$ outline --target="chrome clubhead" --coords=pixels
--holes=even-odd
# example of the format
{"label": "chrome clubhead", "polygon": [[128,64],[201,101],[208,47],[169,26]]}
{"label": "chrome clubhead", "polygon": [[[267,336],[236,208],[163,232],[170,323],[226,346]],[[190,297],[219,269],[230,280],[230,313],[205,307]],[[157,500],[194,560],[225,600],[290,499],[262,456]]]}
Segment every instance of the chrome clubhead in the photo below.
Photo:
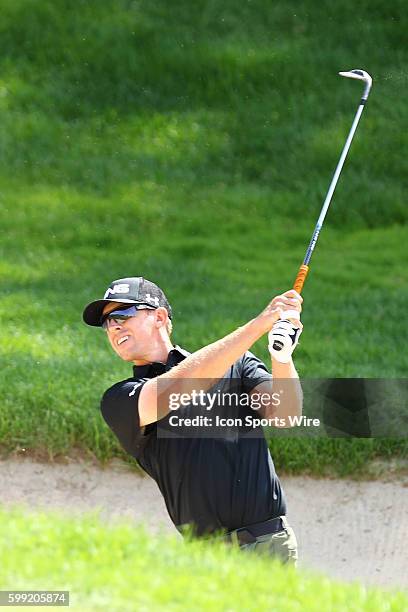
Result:
{"label": "chrome clubhead", "polygon": [[366,100],[368,96],[372,83],[372,78],[366,71],[359,69],[354,69],[352,70],[339,72],[339,75],[348,78],[364,81],[366,85],[363,95],[363,99]]}

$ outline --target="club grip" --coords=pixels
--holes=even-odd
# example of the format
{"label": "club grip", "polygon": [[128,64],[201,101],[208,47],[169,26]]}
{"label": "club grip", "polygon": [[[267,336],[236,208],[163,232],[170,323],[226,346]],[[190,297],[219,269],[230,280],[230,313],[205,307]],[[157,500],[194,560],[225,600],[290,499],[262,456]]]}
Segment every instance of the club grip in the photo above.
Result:
{"label": "club grip", "polygon": [[296,279],[294,283],[293,288],[295,290],[300,294],[302,290],[305,281],[309,270],[309,266],[302,264],[299,269]]}

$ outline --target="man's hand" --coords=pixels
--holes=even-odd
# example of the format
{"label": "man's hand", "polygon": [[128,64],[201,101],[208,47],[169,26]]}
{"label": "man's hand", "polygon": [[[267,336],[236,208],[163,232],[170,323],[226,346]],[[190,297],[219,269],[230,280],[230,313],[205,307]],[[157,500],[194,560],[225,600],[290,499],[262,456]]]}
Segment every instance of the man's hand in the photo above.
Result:
{"label": "man's hand", "polygon": [[275,297],[262,312],[257,318],[264,328],[264,333],[269,332],[275,323],[280,319],[287,319],[293,322],[296,327],[302,329],[303,327],[300,321],[300,315],[302,307],[303,298],[295,290],[291,289],[282,294]]}
{"label": "man's hand", "polygon": [[297,325],[294,325],[290,320],[278,320],[274,325],[268,335],[268,348],[272,358],[283,364],[287,364],[291,361],[292,355],[298,343],[302,329],[299,325],[301,321],[297,321]]}

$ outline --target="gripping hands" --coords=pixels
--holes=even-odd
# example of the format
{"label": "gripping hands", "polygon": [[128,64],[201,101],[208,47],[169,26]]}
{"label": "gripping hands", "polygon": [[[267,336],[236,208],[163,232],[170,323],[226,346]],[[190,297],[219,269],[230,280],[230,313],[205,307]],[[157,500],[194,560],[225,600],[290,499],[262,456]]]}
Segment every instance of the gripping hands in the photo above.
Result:
{"label": "gripping hands", "polygon": [[294,325],[291,321],[279,319],[273,326],[268,335],[268,348],[271,356],[281,363],[288,363],[290,360],[293,352],[297,346],[302,329]]}
{"label": "gripping hands", "polygon": [[292,354],[298,343],[301,332],[303,327],[300,321],[301,304],[303,300],[299,293],[292,289],[274,298],[266,308],[262,314],[269,321],[268,346],[271,356],[281,363],[287,363],[290,361]]}

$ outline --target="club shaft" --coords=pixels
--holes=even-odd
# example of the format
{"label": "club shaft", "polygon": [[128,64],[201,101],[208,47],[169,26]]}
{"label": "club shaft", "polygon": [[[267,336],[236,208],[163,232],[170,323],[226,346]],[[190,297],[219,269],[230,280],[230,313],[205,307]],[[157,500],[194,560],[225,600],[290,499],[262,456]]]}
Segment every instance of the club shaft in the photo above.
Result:
{"label": "club shaft", "polygon": [[364,104],[360,104],[359,106],[342,152],[338,163],[331,182],[316,225],[303,262],[304,265],[308,265],[309,263],[315,246],[327,212],[341,172],[359,121],[364,108]]}
{"label": "club shaft", "polygon": [[299,293],[301,293],[309,268],[309,264],[315,247],[329,207],[340,175],[358,124],[364,108],[366,98],[363,97],[357,111],[339,160],[332,179],[317,222],[311,239],[307,249],[303,263],[300,268],[293,287]]}

